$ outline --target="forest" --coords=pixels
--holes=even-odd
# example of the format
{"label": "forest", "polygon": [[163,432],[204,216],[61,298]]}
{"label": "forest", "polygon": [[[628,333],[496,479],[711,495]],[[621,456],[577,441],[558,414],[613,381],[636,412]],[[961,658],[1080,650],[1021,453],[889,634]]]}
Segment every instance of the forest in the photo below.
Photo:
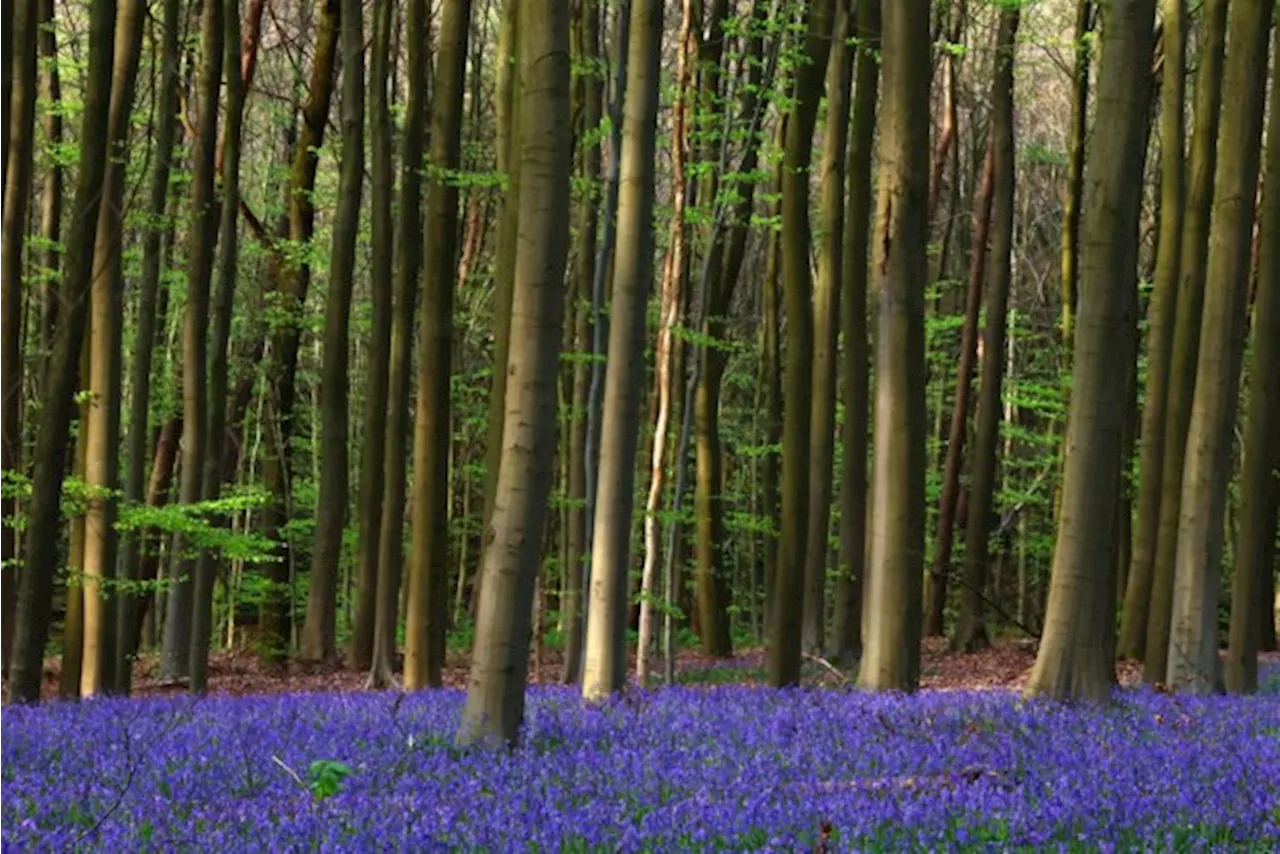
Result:
{"label": "forest", "polygon": [[1271,850],[1280,838],[1280,35],[1272,0],[4,0],[2,425],[0,841],[19,850],[1057,850]]}

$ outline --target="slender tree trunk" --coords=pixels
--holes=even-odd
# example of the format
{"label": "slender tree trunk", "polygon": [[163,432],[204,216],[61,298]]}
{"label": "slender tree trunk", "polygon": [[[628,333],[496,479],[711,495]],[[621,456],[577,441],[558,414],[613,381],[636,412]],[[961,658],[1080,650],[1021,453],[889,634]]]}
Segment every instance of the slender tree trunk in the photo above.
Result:
{"label": "slender tree trunk", "polygon": [[974,197],[972,220],[973,237],[971,248],[968,285],[957,372],[956,389],[948,435],[942,482],[933,566],[931,570],[924,633],[926,637],[942,636],[944,630],[943,621],[960,489],[960,477],[967,434],[972,380],[977,353],[978,324],[984,285],[995,173],[995,146],[989,143],[982,171],[982,178]]}
{"label": "slender tree trunk", "polygon": [[846,0],[836,0],[831,42],[839,48],[830,52],[826,71],[827,111],[820,164],[820,221],[818,231],[818,271],[813,298],[814,328],[809,449],[808,496],[802,632],[803,647],[811,653],[821,655],[825,649],[826,589],[833,484],[837,362],[843,268],[844,210],[844,186],[850,103],[852,52],[848,37],[852,29],[852,10]]}
{"label": "slender tree trunk", "polygon": [[[208,350],[208,330],[210,322],[210,288],[216,252],[218,221],[214,190],[218,104],[223,60],[224,19],[221,2],[209,0],[202,10],[199,87],[199,129],[194,146],[188,257],[187,302],[183,318],[182,353],[183,434],[179,498],[184,505],[194,505],[204,498],[203,477],[207,443],[213,441],[208,434],[208,415],[211,405],[207,392]],[[194,547],[180,534],[174,536],[173,552],[179,557],[173,564],[179,576],[172,580],[167,608],[161,660],[162,678],[177,679],[189,677],[193,631],[200,625],[194,614],[213,605],[201,597],[212,596],[212,578],[206,590],[196,579],[201,559],[188,556],[186,552]],[[207,635],[209,623],[202,627]]]}
{"label": "slender tree trunk", "polygon": [[302,657],[324,662],[336,656],[335,625],[338,575],[348,498],[348,333],[352,293],[354,286],[356,242],[359,229],[364,163],[364,48],[361,0],[341,0],[341,42],[343,74],[341,106],[342,153],[339,199],[334,219],[329,288],[326,301],[321,392],[321,471],[316,516],[316,536],[309,579],[306,618],[301,639]]}
{"label": "slender tree trunk", "polygon": [[[0,465],[6,473],[20,471],[22,452],[22,373],[23,369],[22,298],[22,260],[34,161],[34,121],[38,82],[36,72],[38,0],[16,0],[6,8],[5,24],[4,183],[3,232],[0,260],[0,362],[3,366],[0,380],[2,436],[0,440]],[[17,571],[8,568],[17,560],[16,517],[18,510],[16,498],[5,496],[0,511],[0,558],[4,562],[2,605],[4,673],[9,672],[17,603]]]}
{"label": "slender tree trunk", "polygon": [[833,629],[836,660],[850,664],[862,656],[862,604],[865,573],[867,507],[868,383],[867,298],[870,269],[868,256],[872,199],[871,174],[878,94],[881,3],[858,3],[854,35],[857,41],[854,69],[854,93],[847,165],[847,185],[841,313],[841,332],[844,339],[841,394],[846,413],[841,436],[844,464],[841,483],[840,572]]}
{"label": "slender tree trunk", "polygon": [[[591,367],[585,358],[574,361],[571,406],[573,417],[569,441],[568,466],[568,523],[566,527],[566,580],[561,612],[565,635],[563,683],[576,685],[581,675],[583,639],[584,560],[589,557],[586,551],[587,526],[591,523],[586,512],[586,480],[587,408]],[[575,296],[577,301],[575,339],[580,350],[590,348],[594,322],[591,307],[592,285],[596,275],[598,205],[594,188],[601,178],[601,156],[599,143],[580,144],[580,175],[594,187],[579,202],[577,230],[579,245],[573,271]],[[577,79],[578,92],[575,114],[581,113],[580,133],[589,134],[600,125],[602,114],[603,81],[598,73],[582,72]],[[600,26],[601,6],[598,0],[586,0],[579,6],[578,29],[578,54],[584,63],[592,64],[600,59]]]}
{"label": "slender tree trunk", "polygon": [[[761,287],[760,382],[762,389],[764,416],[764,443],[770,449],[764,458],[762,468],[762,514],[769,524],[763,539],[765,633],[770,637],[776,636],[776,628],[773,624],[778,569],[780,558],[780,503],[779,488],[781,465],[780,454],[772,451],[782,443],[781,316],[781,294],[779,283],[780,234],[772,229],[767,237],[765,267]],[[779,161],[770,190],[772,197],[780,200],[773,207],[773,216],[780,215],[781,162]],[[779,122],[778,139],[785,134],[786,115]]]}
{"label": "slender tree trunk", "polygon": [[388,378],[386,432],[383,461],[383,498],[378,543],[377,591],[372,655],[369,680],[370,686],[384,688],[393,685],[398,603],[403,563],[403,533],[405,502],[409,391],[413,320],[416,315],[418,285],[422,258],[421,195],[421,170],[414,165],[423,162],[423,140],[426,130],[429,11],[427,0],[408,0],[405,25],[407,88],[400,162],[401,176],[400,222],[397,234],[396,258],[399,266],[396,274]]}
{"label": "slender tree trunk", "polygon": [[[79,697],[84,649],[84,598],[83,567],[86,519],[83,510],[77,510],[69,520],[65,609],[62,635],[63,647],[60,671],[59,696],[64,699],[75,699]],[[87,447],[85,426],[88,420],[89,402],[84,399],[79,405],[77,435],[73,452],[73,475],[83,484]],[[89,348],[82,347],[80,371],[82,377],[89,374]],[[92,318],[86,322],[86,337],[91,332]]]}
{"label": "slender tree trunk", "polygon": [[[458,196],[456,184],[442,176],[432,180],[427,209],[424,294],[419,331],[418,390],[414,438],[414,476],[411,524],[413,538],[406,634],[405,685],[410,689],[441,686],[448,612],[448,449],[451,431],[450,401],[454,282],[457,268]],[[471,0],[449,0],[444,4],[435,79],[437,97],[433,103],[429,161],[438,169],[455,170],[460,167],[462,110]]]}
{"label": "slender tree trunk", "polygon": [[882,53],[885,97],[878,152],[882,173],[879,177],[873,266],[877,298],[875,441],[871,501],[875,508],[871,529],[866,645],[858,682],[865,688],[913,690],[918,681],[925,519],[926,419],[924,377],[924,297],[927,275],[928,111],[929,52],[917,49],[928,37],[928,2],[915,0],[885,5]]}
{"label": "slender tree trunk", "polygon": [[563,280],[569,237],[569,180],[572,164],[570,115],[569,4],[564,0],[548,0],[522,27],[519,61],[523,106],[518,163],[523,187],[518,214],[519,234],[512,305],[510,379],[503,451],[490,534],[493,538],[484,556],[484,575],[470,681],[458,737],[460,743],[515,743],[523,719],[532,603],[548,500],[554,474],[556,383],[563,316]]}
{"label": "slender tree trunk", "polygon": [[369,347],[368,386],[363,417],[361,468],[357,514],[358,531],[356,608],[347,664],[355,670],[368,670],[371,665],[377,605],[377,579],[384,483],[384,461],[391,334],[394,233],[392,206],[394,194],[393,161],[388,85],[390,78],[391,23],[395,13],[395,0],[376,0],[373,13],[373,42],[370,53],[369,116],[371,143],[371,220],[373,248],[370,281],[372,309]]}
{"label": "slender tree trunk", "polygon": [[964,565],[965,585],[954,647],[974,652],[989,645],[983,614],[988,574],[990,522],[995,511],[999,438],[1002,415],[1002,388],[1007,329],[1007,314],[1012,274],[1012,261],[1015,209],[1014,70],[1019,9],[1015,7],[1001,11],[996,53],[991,147],[993,151],[992,262],[984,332],[981,386],[977,404],[972,475],[967,518]]}
{"label": "slender tree trunk", "polygon": [[795,71],[792,108],[786,122],[781,178],[780,266],[786,318],[787,343],[783,376],[789,403],[783,413],[780,552],[774,588],[772,632],[768,654],[767,672],[769,685],[777,687],[798,683],[802,653],[802,622],[804,609],[809,483],[811,413],[810,400],[813,366],[813,287],[810,273],[809,172],[818,105],[822,95],[834,17],[834,0],[818,0],[807,9],[805,60]]}
{"label": "slender tree trunk", "polygon": [[1221,689],[1217,620],[1226,501],[1238,394],[1240,361],[1236,341],[1243,341],[1246,319],[1250,252],[1258,178],[1273,0],[1260,0],[1254,3],[1234,3],[1230,9],[1228,48],[1223,89],[1231,94],[1235,106],[1223,116],[1207,266],[1207,276],[1192,410],[1187,436],[1178,533],[1166,679],[1172,686],[1199,694]]}
{"label": "slender tree trunk", "polygon": [[603,405],[597,494],[593,527],[589,609],[586,624],[583,696],[589,700],[599,700],[624,687],[627,665],[626,643],[629,551],[634,499],[635,461],[639,429],[646,304],[653,273],[654,160],[661,52],[662,0],[634,0],[631,10],[627,88],[620,168],[617,241]]}
{"label": "slender tree trunk", "polygon": [[[222,191],[219,228],[221,235],[217,259],[218,283],[212,302],[212,332],[208,357],[209,372],[206,444],[202,480],[203,499],[211,503],[221,496],[223,452],[226,441],[229,341],[237,277],[240,186],[241,139],[245,101],[239,0],[224,0],[224,67],[226,74],[227,102],[223,134],[217,150],[221,153]],[[198,556],[189,666],[192,693],[203,693],[207,685],[208,656],[212,623],[213,588],[217,557],[208,549]],[[234,614],[235,604],[231,602],[228,606]],[[225,518],[216,521],[225,525]]]}
{"label": "slender tree trunk", "polygon": [[[147,480],[146,467],[150,434],[148,417],[151,401],[151,377],[156,330],[157,300],[160,284],[162,235],[171,228],[165,221],[169,198],[169,184],[177,121],[177,94],[179,51],[179,0],[166,0],[163,4],[159,89],[156,95],[157,123],[154,138],[154,162],[149,185],[148,210],[151,220],[142,237],[142,269],[136,313],[136,332],[130,382],[131,393],[124,497],[127,503],[138,504],[146,499]],[[117,598],[115,654],[116,692],[127,695],[131,688],[131,664],[139,602],[146,598],[128,594],[126,589]],[[125,582],[140,580],[141,546],[147,532],[139,530],[125,533],[116,575]]]}
{"label": "slender tree trunk", "polygon": [[[41,314],[38,340],[40,349],[38,377],[42,372],[53,344],[53,336],[58,308],[58,273],[63,248],[61,242],[65,168],[56,160],[45,167],[41,195],[40,232],[46,242],[41,262],[44,283],[41,289]],[[46,146],[56,146],[62,143],[63,133],[62,99],[60,75],[57,61],[57,33],[54,0],[40,0],[40,30],[38,34],[39,54],[43,62],[40,97],[48,104],[41,123]],[[6,655],[4,665],[7,673],[8,659]],[[12,628],[12,619],[5,624]]]}
{"label": "slender tree trunk", "polygon": [[1114,683],[1115,593],[1114,529],[1122,436],[1128,403],[1126,371],[1116,368],[1131,363],[1136,350],[1136,273],[1138,225],[1141,199],[1140,180],[1146,150],[1154,0],[1115,0],[1109,8],[1107,27],[1103,30],[1098,92],[1098,121],[1111,132],[1095,137],[1095,149],[1085,177],[1080,310],[1074,329],[1074,379],[1068,418],[1061,511],[1042,640],[1026,694],[1105,702]]}
{"label": "slender tree trunk", "polygon": [[1226,0],[1206,0],[1202,18],[1186,206],[1181,231],[1179,276],[1173,345],[1168,377],[1160,507],[1144,657],[1144,680],[1152,684],[1165,682],[1184,465],[1196,373],[1204,298],[1209,231],[1216,169],[1227,10]]}
{"label": "slender tree trunk", "polygon": [[93,266],[93,237],[98,218],[108,149],[107,128],[116,9],[115,0],[94,0],[89,9],[88,62],[80,136],[80,169],[65,257],[62,294],[64,309],[42,387],[45,401],[36,435],[32,494],[29,506],[24,570],[20,577],[10,673],[11,697],[22,702],[36,702],[40,696],[43,656],[49,626],[56,559],[61,492],[66,462],[66,449]]}
{"label": "slender tree trunk", "polygon": [[1076,0],[1075,55],[1071,101],[1070,132],[1068,146],[1068,170],[1061,245],[1061,293],[1062,309],[1061,332],[1064,345],[1069,348],[1073,339],[1073,321],[1077,308],[1085,170],[1086,136],[1094,30],[1097,22],[1097,3],[1092,0]]}
{"label": "slender tree trunk", "polygon": [[1152,296],[1148,310],[1147,376],[1141,423],[1137,520],[1133,541],[1133,555],[1124,594],[1119,653],[1124,658],[1143,657],[1155,560],[1156,535],[1158,530],[1170,363],[1176,315],[1183,217],[1186,205],[1185,108],[1186,0],[1163,0],[1163,69],[1161,87],[1161,169],[1159,239]]}

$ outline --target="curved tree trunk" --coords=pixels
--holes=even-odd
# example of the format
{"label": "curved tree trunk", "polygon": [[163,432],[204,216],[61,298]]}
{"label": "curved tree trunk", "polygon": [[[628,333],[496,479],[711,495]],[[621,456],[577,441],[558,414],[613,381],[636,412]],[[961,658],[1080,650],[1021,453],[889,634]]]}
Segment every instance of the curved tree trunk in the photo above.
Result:
{"label": "curved tree trunk", "polygon": [[586,625],[583,695],[589,700],[601,700],[624,686],[627,667],[626,643],[629,551],[634,499],[635,462],[639,425],[646,308],[653,272],[654,158],[661,55],[662,0],[634,0],[631,11],[627,90],[621,154],[617,238],[602,419],[596,507],[593,523],[590,599]]}
{"label": "curved tree trunk", "polygon": [[768,683],[774,688],[798,683],[801,663],[808,516],[811,410],[809,404],[813,365],[813,290],[810,272],[809,171],[818,106],[822,96],[834,15],[834,0],[819,0],[807,8],[805,60],[794,72],[792,109],[787,117],[781,168],[781,199],[780,266],[787,335],[783,381],[789,403],[783,411],[780,538],[777,573],[773,589],[773,616],[767,662]]}
{"label": "curved tree trunk", "polygon": [[522,126],[518,150],[523,188],[518,214],[519,237],[513,290],[509,390],[503,449],[491,528],[492,541],[484,556],[484,575],[470,681],[458,737],[459,742],[515,743],[523,718],[532,600],[554,471],[556,391],[563,318],[563,280],[568,248],[572,154],[570,115],[569,8],[568,0],[548,0],[523,26],[519,55]]}
{"label": "curved tree trunk", "polygon": [[[405,685],[408,690],[441,686],[448,615],[448,451],[451,433],[450,397],[453,336],[453,294],[457,269],[458,189],[438,171],[431,181],[427,209],[424,293],[419,331],[418,390],[414,437],[414,477],[411,522],[412,537],[406,633]],[[449,0],[444,4],[435,77],[436,97],[433,103],[429,160],[437,170],[456,170],[460,167],[462,110],[471,0]]]}
{"label": "curved tree trunk", "polygon": [[1240,358],[1236,341],[1243,341],[1246,319],[1250,253],[1259,166],[1273,0],[1231,5],[1223,92],[1230,92],[1235,106],[1224,115],[1220,139],[1199,350],[1191,417],[1188,430],[1177,543],[1166,680],[1174,687],[1202,694],[1221,689],[1217,620],[1226,503],[1239,383]]}
{"label": "curved tree trunk", "polygon": [[854,93],[847,165],[847,206],[845,221],[841,331],[844,341],[841,393],[846,412],[841,437],[844,463],[841,485],[840,570],[833,627],[836,660],[850,664],[862,656],[862,603],[866,561],[868,398],[867,286],[870,272],[868,255],[872,198],[871,171],[880,73],[879,62],[881,3],[858,3],[855,32],[857,43],[854,71]]}
{"label": "curved tree trunk", "polygon": [[1136,349],[1136,273],[1138,224],[1141,199],[1140,181],[1146,146],[1155,0],[1114,0],[1103,35],[1098,91],[1098,121],[1111,132],[1097,136],[1085,180],[1080,310],[1074,333],[1074,384],[1069,409],[1060,518],[1042,641],[1025,693],[1063,699],[1107,700],[1114,682],[1114,528],[1117,498],[1114,488],[1097,488],[1118,483],[1123,428],[1129,403],[1126,371],[1116,369],[1133,361]]}
{"label": "curved tree trunk", "polygon": [[43,668],[43,655],[49,627],[60,518],[60,503],[78,363],[87,319],[88,298],[93,271],[93,246],[108,151],[107,132],[116,9],[115,0],[94,0],[89,9],[88,63],[80,136],[80,169],[63,271],[62,303],[66,308],[58,325],[42,388],[45,401],[36,435],[33,483],[28,515],[26,555],[19,585],[10,673],[11,696],[17,701],[32,702],[39,700]]}
{"label": "curved tree trunk", "polygon": [[1166,406],[1165,432],[1161,478],[1161,497],[1144,658],[1144,680],[1152,684],[1165,682],[1185,451],[1195,381],[1205,283],[1208,240],[1216,168],[1227,11],[1227,0],[1206,0],[1202,18],[1194,110],[1194,121],[1188,166],[1189,182],[1181,235],[1178,294]]}
{"label": "curved tree trunk", "polygon": [[953,646],[971,652],[990,645],[983,616],[989,557],[988,542],[995,510],[997,461],[1002,410],[1002,390],[1006,345],[1008,304],[1011,286],[1015,207],[1014,70],[1019,11],[1016,7],[1001,12],[996,51],[991,147],[993,156],[991,271],[983,343],[981,386],[975,414],[975,435],[967,518],[964,560],[965,590]]}

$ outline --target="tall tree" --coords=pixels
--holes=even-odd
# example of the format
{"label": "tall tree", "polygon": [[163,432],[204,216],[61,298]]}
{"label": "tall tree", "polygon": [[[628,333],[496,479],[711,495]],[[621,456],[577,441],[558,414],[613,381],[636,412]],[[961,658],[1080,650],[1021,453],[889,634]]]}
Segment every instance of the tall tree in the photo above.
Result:
{"label": "tall tree", "polygon": [[115,529],[122,386],[122,355],[124,277],[122,266],[125,176],[129,147],[129,122],[140,55],[145,6],[141,0],[126,0],[118,9],[107,134],[109,151],[96,230],[90,301],[89,365],[88,386],[91,396],[86,429],[85,483],[88,490],[83,563],[84,587],[84,646],[80,694],[88,697],[114,686],[115,611],[109,586],[114,581],[117,539]]}
{"label": "tall tree", "polygon": [[1251,692],[1257,689],[1258,652],[1266,619],[1274,632],[1272,576],[1279,493],[1276,472],[1280,467],[1280,371],[1274,367],[1280,363],[1280,50],[1272,55],[1272,82],[1258,238],[1257,284],[1252,327],[1251,396],[1245,425],[1240,487],[1240,509],[1235,552],[1230,628],[1225,677],[1227,687],[1234,692]]}
{"label": "tall tree", "polygon": [[1136,277],[1127,274],[1136,268],[1141,185],[1135,178],[1141,174],[1146,149],[1154,0],[1116,0],[1108,7],[1107,26],[1103,29],[1098,86],[1098,121],[1110,131],[1096,138],[1085,176],[1079,310],[1074,329],[1074,382],[1069,409],[1060,519],[1042,641],[1026,692],[1061,699],[1106,700],[1114,680],[1115,521],[1117,496],[1112,488],[1099,489],[1097,485],[1118,483],[1123,428],[1128,404],[1126,371],[1116,369],[1134,360],[1136,347]]}
{"label": "tall tree", "polygon": [[[6,474],[20,471],[22,438],[21,412],[22,392],[22,261],[34,157],[34,120],[37,95],[37,0],[15,0],[5,21],[4,138],[4,180],[3,235],[0,250],[0,378],[2,436],[0,440],[0,466]],[[9,568],[16,559],[16,499],[6,494],[0,507],[0,558],[3,562],[3,639],[4,672],[8,673],[15,621],[17,572]]]}
{"label": "tall tree", "polygon": [[1159,236],[1153,290],[1147,314],[1147,375],[1141,422],[1137,522],[1133,540],[1133,553],[1125,591],[1119,653],[1127,658],[1141,658],[1146,641],[1148,605],[1150,600],[1160,508],[1162,464],[1170,362],[1176,316],[1182,229],[1186,198],[1185,115],[1186,0],[1163,0],[1163,57],[1160,106],[1161,168]]}
{"label": "tall tree", "polygon": [[1230,10],[1224,91],[1231,93],[1236,106],[1224,115],[1220,138],[1198,359],[1191,417],[1187,434],[1166,679],[1174,687],[1200,693],[1212,692],[1221,685],[1217,622],[1225,510],[1237,403],[1241,355],[1247,312],[1248,283],[1266,89],[1268,48],[1274,0],[1259,0],[1253,3],[1234,2]]}
{"label": "tall tree", "polygon": [[[600,125],[603,113],[603,79],[596,66],[600,56],[600,28],[601,6],[599,0],[583,0],[573,23],[581,69],[575,80],[573,114],[581,118],[577,133],[580,177],[592,186],[579,200],[576,229],[578,246],[573,268],[575,311],[575,339],[579,348],[590,348],[593,334],[592,289],[596,275],[597,229],[599,214],[598,195],[594,185],[600,180],[601,164],[600,143],[594,140],[593,131]],[[591,367],[586,359],[576,359],[573,366],[571,408],[573,414],[568,445],[568,521],[566,527],[566,580],[561,609],[565,632],[563,682],[576,685],[580,675],[583,637],[583,590],[587,527],[591,523],[586,511],[586,480],[587,408]]]}
{"label": "tall tree", "polygon": [[[183,316],[182,345],[182,382],[183,428],[179,500],[186,506],[202,501],[206,444],[212,440],[207,433],[210,402],[207,392],[208,332],[210,317],[210,291],[217,244],[218,218],[214,192],[219,94],[223,61],[224,20],[222,4],[213,0],[204,4],[201,17],[198,132],[196,136],[191,194],[186,305]],[[163,676],[171,680],[189,676],[194,611],[204,609],[204,601],[198,601],[195,580],[199,560],[186,553],[194,546],[180,534],[174,536],[173,551],[177,556],[167,606],[161,662]],[[207,594],[213,595],[211,582]]]}
{"label": "tall tree", "polygon": [[394,681],[393,672],[399,596],[403,563],[403,531],[405,503],[409,392],[413,329],[422,256],[421,183],[427,101],[429,10],[427,0],[408,0],[405,25],[407,91],[400,159],[401,179],[400,219],[395,250],[398,266],[394,285],[390,359],[388,371],[388,403],[383,464],[384,485],[380,528],[373,645],[369,682],[374,687],[389,687]]}
{"label": "tall tree", "polygon": [[93,0],[89,10],[88,61],[80,137],[80,168],[64,262],[61,298],[64,307],[42,385],[44,402],[36,435],[32,492],[28,514],[26,555],[19,585],[10,676],[11,697],[24,703],[39,700],[43,671],[43,657],[49,626],[57,548],[60,500],[65,471],[67,442],[93,267],[93,246],[108,151],[107,125],[110,96],[116,10],[115,0]]}
{"label": "tall tree", "polygon": [[1202,307],[1204,303],[1209,231],[1216,169],[1228,0],[1206,0],[1201,18],[1193,125],[1188,166],[1189,181],[1180,242],[1179,278],[1167,394],[1160,505],[1152,586],[1148,608],[1144,660],[1144,680],[1150,683],[1165,682],[1187,433],[1190,421],[1200,337]]}
{"label": "tall tree", "polygon": [[[212,329],[208,359],[209,368],[206,443],[203,465],[202,494],[204,502],[214,502],[221,496],[224,435],[226,431],[230,332],[237,277],[242,132],[246,93],[243,65],[239,0],[224,0],[224,64],[227,94],[225,120],[216,159],[221,161],[222,182],[217,267],[217,286],[211,301]],[[208,652],[212,627],[214,574],[216,557],[210,549],[199,554],[196,571],[189,668],[190,686],[193,693],[204,693],[207,685]]]}
{"label": "tall tree", "polygon": [[414,439],[414,479],[411,523],[413,542],[411,554],[406,632],[405,685],[411,689],[441,685],[448,607],[448,452],[451,434],[450,394],[453,339],[453,296],[457,267],[458,195],[456,182],[448,174],[460,168],[462,112],[471,0],[446,0],[443,6],[436,68],[429,157],[431,166],[426,229],[425,282],[419,334],[418,389]]}
{"label": "tall tree", "polygon": [[853,13],[850,2],[836,0],[829,56],[826,73],[827,110],[819,170],[821,178],[817,276],[813,296],[814,333],[810,399],[809,488],[805,556],[802,646],[819,655],[825,650],[826,582],[829,550],[836,399],[837,357],[844,254],[843,250],[845,203],[844,195],[853,51],[849,38]]}
{"label": "tall tree", "polygon": [[369,339],[368,383],[363,419],[359,498],[356,511],[358,531],[355,614],[347,663],[354,669],[367,671],[371,663],[377,598],[377,579],[384,483],[384,440],[386,428],[393,294],[394,228],[392,218],[394,188],[391,125],[388,85],[390,80],[392,19],[395,15],[395,0],[378,0],[374,3],[372,42],[370,51],[369,120],[371,143],[371,239],[373,246],[370,274],[371,324]]}
{"label": "tall tree", "polygon": [[334,219],[329,288],[326,301],[321,389],[321,473],[316,514],[316,536],[309,578],[306,618],[301,638],[302,656],[314,660],[330,660],[336,655],[335,630],[338,567],[347,508],[348,380],[348,333],[364,170],[364,56],[362,7],[360,0],[341,0],[340,21],[343,77],[341,103],[342,156],[338,203]]}
{"label": "tall tree", "polygon": [[873,478],[870,499],[875,508],[870,531],[869,606],[859,684],[871,689],[914,689],[919,679],[919,645],[925,525],[925,493],[924,296],[926,277],[929,109],[929,54],[918,48],[928,40],[928,2],[916,1],[884,4],[883,50],[884,100],[878,150],[879,173],[873,264],[877,311]]}
{"label": "tall tree", "polygon": [[779,237],[781,282],[786,319],[786,347],[782,383],[792,404],[785,406],[783,416],[780,539],[777,573],[773,589],[771,634],[767,668],[769,685],[780,687],[798,682],[802,652],[802,623],[804,607],[809,483],[811,409],[808,405],[813,371],[813,291],[810,264],[809,181],[813,135],[826,72],[834,14],[834,0],[818,0],[806,9],[805,59],[795,68],[792,106],[786,122],[781,173],[781,231]]}
{"label": "tall tree", "polygon": [[1098,3],[1094,0],[1076,0],[1076,17],[1074,33],[1075,59],[1072,86],[1066,202],[1064,206],[1061,254],[1061,293],[1062,309],[1061,332],[1064,345],[1070,346],[1073,336],[1073,323],[1078,301],[1083,192],[1085,179],[1085,155],[1094,35],[1098,14]]}
{"label": "tall tree", "polygon": [[980,391],[976,409],[974,450],[971,473],[964,558],[965,581],[960,618],[954,641],[955,647],[972,651],[989,645],[983,614],[989,555],[990,520],[995,508],[997,459],[1001,423],[1008,306],[1010,294],[1015,211],[1014,73],[1020,6],[1003,6],[997,36],[992,116],[993,181],[991,263],[984,333]]}
{"label": "tall tree", "polygon": [[557,364],[562,335],[565,265],[567,260],[571,162],[569,3],[565,0],[549,0],[522,25],[519,59],[522,107],[518,153],[521,184],[518,249],[513,290],[509,390],[503,448],[488,550],[484,551],[483,581],[470,681],[458,737],[461,742],[515,742],[523,717],[532,598],[554,469]]}
{"label": "tall tree", "polygon": [[854,88],[847,168],[847,207],[844,224],[841,314],[841,334],[843,338],[841,396],[846,412],[841,434],[843,465],[841,485],[840,569],[833,626],[833,650],[839,661],[852,662],[862,654],[862,597],[865,572],[867,503],[868,373],[867,308],[872,191],[871,174],[880,71],[879,55],[881,16],[881,3],[858,3],[854,33],[856,52],[853,75]]}
{"label": "tall tree", "polygon": [[646,306],[653,272],[654,159],[660,71],[663,3],[659,0],[634,0],[631,10],[627,88],[620,166],[617,236],[604,397],[592,553],[589,606],[586,627],[583,693],[587,699],[601,699],[622,688],[626,674],[626,621],[636,454],[639,424]]}
{"label": "tall tree", "polygon": [[[151,375],[156,334],[157,304],[160,285],[162,237],[171,228],[166,221],[178,110],[179,20],[180,0],[164,0],[160,25],[161,31],[160,77],[157,84],[153,166],[148,189],[148,226],[142,235],[142,269],[136,305],[136,338],[131,366],[129,423],[124,491],[124,500],[132,505],[145,501],[148,482],[146,468],[150,435],[148,416],[151,403]],[[138,609],[138,597],[129,594],[126,586],[117,599],[115,654],[116,691],[126,695],[131,687],[131,666]],[[143,531],[125,532],[116,575],[125,582],[138,580]]]}

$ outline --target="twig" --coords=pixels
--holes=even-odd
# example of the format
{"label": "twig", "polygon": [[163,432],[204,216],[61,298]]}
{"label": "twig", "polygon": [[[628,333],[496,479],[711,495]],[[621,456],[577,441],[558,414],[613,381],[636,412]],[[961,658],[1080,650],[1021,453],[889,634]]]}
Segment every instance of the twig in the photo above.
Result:
{"label": "twig", "polygon": [[816,655],[808,653],[803,653],[803,659],[819,665],[835,676],[842,684],[850,684],[850,679],[826,659]]}
{"label": "twig", "polygon": [[286,772],[289,776],[293,778],[304,791],[309,791],[307,785],[297,773],[277,756],[273,754],[270,759]]}

